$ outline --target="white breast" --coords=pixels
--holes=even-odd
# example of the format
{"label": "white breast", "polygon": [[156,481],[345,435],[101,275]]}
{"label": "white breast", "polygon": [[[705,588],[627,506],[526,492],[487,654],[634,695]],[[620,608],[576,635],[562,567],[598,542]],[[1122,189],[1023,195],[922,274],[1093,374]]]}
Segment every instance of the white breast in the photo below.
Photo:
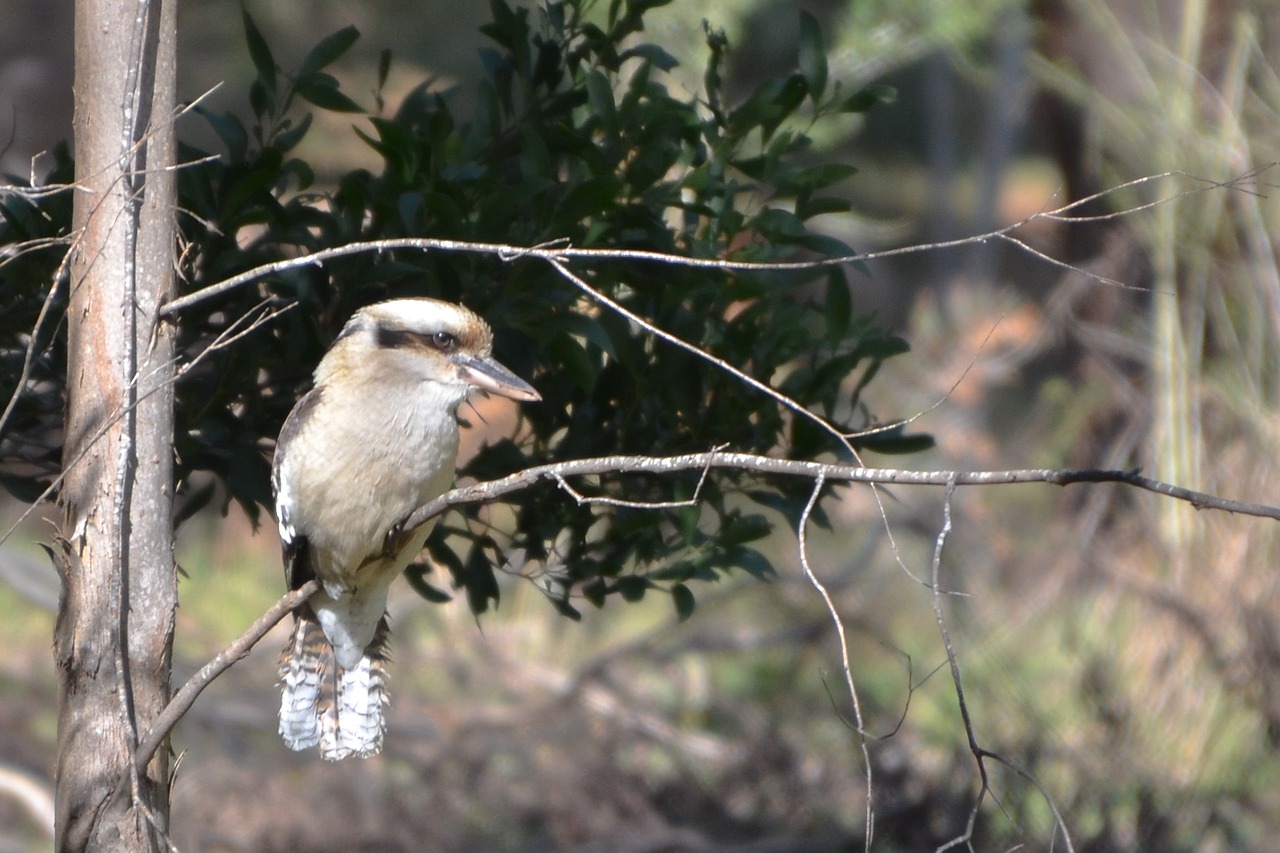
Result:
{"label": "white breast", "polygon": [[[387,532],[422,504],[446,491],[452,483],[458,443],[458,429],[452,400],[437,399],[430,382],[421,384],[413,394],[381,393],[376,388],[326,389],[281,463],[280,486],[292,499],[291,523],[298,535],[307,537],[316,574],[331,594],[357,582],[357,569],[371,557],[381,553]],[[386,583],[415,555],[411,553],[389,564],[366,566],[379,574],[390,573]]]}

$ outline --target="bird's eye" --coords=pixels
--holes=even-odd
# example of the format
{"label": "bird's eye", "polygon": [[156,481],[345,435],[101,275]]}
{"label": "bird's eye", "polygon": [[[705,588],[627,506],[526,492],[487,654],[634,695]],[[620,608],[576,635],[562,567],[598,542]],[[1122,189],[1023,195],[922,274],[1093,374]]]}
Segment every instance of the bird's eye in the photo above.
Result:
{"label": "bird's eye", "polygon": [[431,343],[438,349],[444,352],[452,352],[458,345],[458,341],[455,335],[448,332],[441,331],[433,334],[431,338]]}

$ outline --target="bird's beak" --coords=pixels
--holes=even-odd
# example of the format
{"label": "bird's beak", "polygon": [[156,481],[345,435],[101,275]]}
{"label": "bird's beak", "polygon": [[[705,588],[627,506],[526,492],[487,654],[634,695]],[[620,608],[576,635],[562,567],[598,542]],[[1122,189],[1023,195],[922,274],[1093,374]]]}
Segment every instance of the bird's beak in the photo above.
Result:
{"label": "bird's beak", "polygon": [[463,375],[470,384],[483,391],[523,402],[539,401],[542,397],[535,389],[504,366],[491,358],[479,358],[467,355],[455,355],[454,360],[461,369]]}

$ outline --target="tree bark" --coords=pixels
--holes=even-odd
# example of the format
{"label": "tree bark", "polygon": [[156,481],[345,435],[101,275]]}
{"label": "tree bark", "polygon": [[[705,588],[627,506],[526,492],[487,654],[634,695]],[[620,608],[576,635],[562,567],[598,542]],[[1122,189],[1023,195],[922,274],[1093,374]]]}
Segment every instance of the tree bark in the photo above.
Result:
{"label": "tree bark", "polygon": [[73,249],[68,327],[69,343],[64,480],[59,498],[64,517],[58,544],[64,591],[53,643],[60,681],[56,824],[59,851],[167,849],[168,751],[162,749],[141,775],[132,770],[136,741],[169,698],[172,637],[177,594],[172,545],[173,336],[169,327],[159,321],[159,307],[173,290],[176,194],[172,171],[176,20],[173,0],[76,0],[75,145],[78,184],[73,222],[78,238]]}

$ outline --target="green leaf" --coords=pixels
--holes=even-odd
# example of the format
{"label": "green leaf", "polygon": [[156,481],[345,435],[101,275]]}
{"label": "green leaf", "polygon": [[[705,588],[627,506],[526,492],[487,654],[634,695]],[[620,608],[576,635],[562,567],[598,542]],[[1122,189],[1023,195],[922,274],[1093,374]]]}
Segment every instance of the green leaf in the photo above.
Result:
{"label": "green leaf", "polygon": [[594,318],[575,313],[554,317],[554,328],[579,336],[594,345],[614,359],[618,356],[613,339],[600,321]]}
{"label": "green leaf", "polygon": [[852,210],[852,204],[847,198],[825,197],[802,199],[797,201],[795,211],[798,218],[806,220],[819,215],[835,213],[846,213]]}
{"label": "green leaf", "polygon": [[638,57],[662,71],[668,72],[680,65],[677,59],[658,45],[645,43],[638,45],[627,50],[621,55],[622,60]]}
{"label": "green leaf", "polygon": [[304,190],[310,187],[315,181],[314,171],[308,162],[297,158],[291,158],[281,165],[281,176],[286,179],[291,175],[296,178],[298,191]]}
{"label": "green leaf", "polygon": [[778,242],[790,242],[809,236],[809,232],[800,219],[793,212],[778,208],[767,208],[758,215],[752,223],[752,227],[771,240]]}
{"label": "green leaf", "polygon": [[590,392],[594,385],[598,371],[596,362],[577,340],[565,334],[551,341],[548,347],[548,353],[554,361],[574,382],[583,392]]}
{"label": "green leaf", "polygon": [[618,578],[615,582],[615,588],[624,600],[629,603],[635,603],[643,599],[651,583],[646,578],[635,575],[628,575]]}
{"label": "green leaf", "polygon": [[460,585],[465,573],[465,567],[457,553],[449,545],[444,542],[443,528],[437,528],[438,532],[432,535],[426,543],[427,549],[433,561],[438,565],[445,567],[453,578],[456,585]]}
{"label": "green leaf", "polygon": [[520,136],[519,161],[523,177],[527,180],[545,180],[554,178],[555,174],[554,161],[543,136],[537,129],[526,124],[521,124],[517,129]]}
{"label": "green leaf", "polygon": [[910,352],[910,343],[905,339],[896,335],[881,333],[867,335],[859,342],[853,351],[861,357],[882,360]]}
{"label": "green leaf", "polygon": [[564,71],[563,58],[560,46],[552,42],[543,42],[538,48],[536,60],[530,78],[533,85],[543,87],[553,91],[557,89],[563,77]]}
{"label": "green leaf", "polygon": [[313,121],[313,114],[308,112],[294,126],[285,125],[275,136],[273,141],[275,146],[284,153],[293,149],[298,144],[308,131]]}
{"label": "green leaf", "polygon": [[685,622],[693,615],[696,605],[695,597],[691,590],[684,584],[677,584],[670,590],[678,621]]}
{"label": "green leaf", "polygon": [[178,526],[208,505],[215,493],[217,483],[211,480],[187,496],[183,500],[180,496],[180,505],[174,517],[174,527]]}
{"label": "green leaf", "polygon": [[242,17],[246,40],[251,59],[257,72],[258,81],[262,83],[266,94],[275,102],[277,93],[276,82],[276,65],[269,46],[246,9],[242,5]]}
{"label": "green leaf", "polygon": [[605,129],[612,130],[617,127],[617,118],[613,87],[607,76],[597,69],[592,69],[586,74],[584,82],[592,112],[602,123]]}
{"label": "green leaf", "polygon": [[734,515],[725,519],[721,532],[717,539],[717,544],[726,548],[757,540],[769,535],[772,531],[772,526],[763,515],[753,513],[748,515]]}
{"label": "green leaf", "polygon": [[901,435],[902,427],[896,427],[892,430],[863,438],[855,439],[855,446],[863,450],[892,455],[915,453],[930,449],[936,445],[932,436],[927,434],[907,435]]}
{"label": "green leaf", "polygon": [[767,558],[761,553],[755,549],[743,547],[736,550],[736,566],[749,573],[758,580],[769,582],[776,576],[776,570]]}
{"label": "green leaf", "polygon": [[265,86],[259,78],[251,84],[249,95],[250,107],[261,123],[275,108],[274,95],[269,95]]}
{"label": "green leaf", "polygon": [[826,87],[828,75],[828,68],[820,25],[815,17],[807,11],[800,11],[800,32],[798,66],[807,83],[809,96],[816,102],[822,95]]}
{"label": "green leaf", "polygon": [[569,602],[567,598],[554,595],[548,595],[548,599],[556,610],[562,615],[576,622],[580,622],[582,618],[581,612]]}
{"label": "green leaf", "polygon": [[665,6],[671,3],[674,0],[629,0],[626,4],[627,8],[628,14],[638,17],[642,16],[647,11]]}
{"label": "green leaf", "polygon": [[240,119],[230,112],[217,114],[205,110],[198,105],[194,110],[206,120],[226,147],[231,162],[243,162],[246,158],[248,147],[248,135]]}
{"label": "green leaf", "polygon": [[490,558],[479,544],[473,544],[465,564],[464,581],[469,607],[474,614],[482,614],[488,610],[490,599],[495,605],[499,602],[500,592]]}
{"label": "green leaf", "polygon": [[682,560],[651,572],[646,576],[653,580],[685,581],[695,575],[695,567],[688,561]]}
{"label": "green leaf", "polygon": [[843,340],[848,333],[852,320],[852,301],[848,285],[842,272],[836,268],[829,271],[824,303],[824,314],[826,322],[828,340],[833,343]]}
{"label": "green leaf", "polygon": [[611,175],[602,175],[582,182],[568,192],[557,208],[554,215],[555,222],[564,227],[575,225],[587,218],[614,207],[617,203],[621,188],[618,180]]}
{"label": "green leaf", "polygon": [[838,111],[848,113],[858,113],[867,111],[877,104],[882,103],[893,103],[898,96],[895,88],[882,84],[877,84],[865,88],[848,96],[841,104]]}
{"label": "green leaf", "polygon": [[799,75],[791,75],[784,83],[774,104],[774,111],[762,123],[763,139],[768,140],[777,129],[795,110],[803,102],[808,90],[807,81]]}
{"label": "green leaf", "polygon": [[604,580],[600,578],[596,578],[584,585],[581,590],[584,598],[598,609],[604,606],[607,590]]}
{"label": "green leaf", "polygon": [[389,48],[385,48],[380,52],[377,76],[377,90],[380,92],[384,89],[388,78],[392,59],[392,53]]}
{"label": "green leaf", "polygon": [[807,80],[798,74],[794,74],[785,79],[772,79],[759,86],[742,106],[735,110],[729,120],[734,138],[742,139],[756,127],[760,128],[763,140],[767,142],[782,123],[790,116],[803,100],[807,91]]}
{"label": "green leaf", "polygon": [[795,185],[798,190],[813,191],[831,186],[857,174],[858,169],[852,165],[837,163],[827,163],[810,167],[794,173],[789,182]]}
{"label": "green leaf", "polygon": [[428,566],[417,562],[407,567],[404,574],[407,580],[416,593],[428,601],[435,603],[445,603],[453,600],[451,595],[425,580],[425,574],[430,570]]}
{"label": "green leaf", "polygon": [[358,40],[360,34],[357,28],[353,26],[348,26],[325,38],[314,47],[304,59],[297,74],[299,78],[308,76],[326,67],[339,58]]}
{"label": "green leaf", "polygon": [[323,72],[316,72],[296,80],[295,88],[299,96],[318,107],[335,112],[361,113],[365,111],[362,107],[340,91],[336,80]]}

